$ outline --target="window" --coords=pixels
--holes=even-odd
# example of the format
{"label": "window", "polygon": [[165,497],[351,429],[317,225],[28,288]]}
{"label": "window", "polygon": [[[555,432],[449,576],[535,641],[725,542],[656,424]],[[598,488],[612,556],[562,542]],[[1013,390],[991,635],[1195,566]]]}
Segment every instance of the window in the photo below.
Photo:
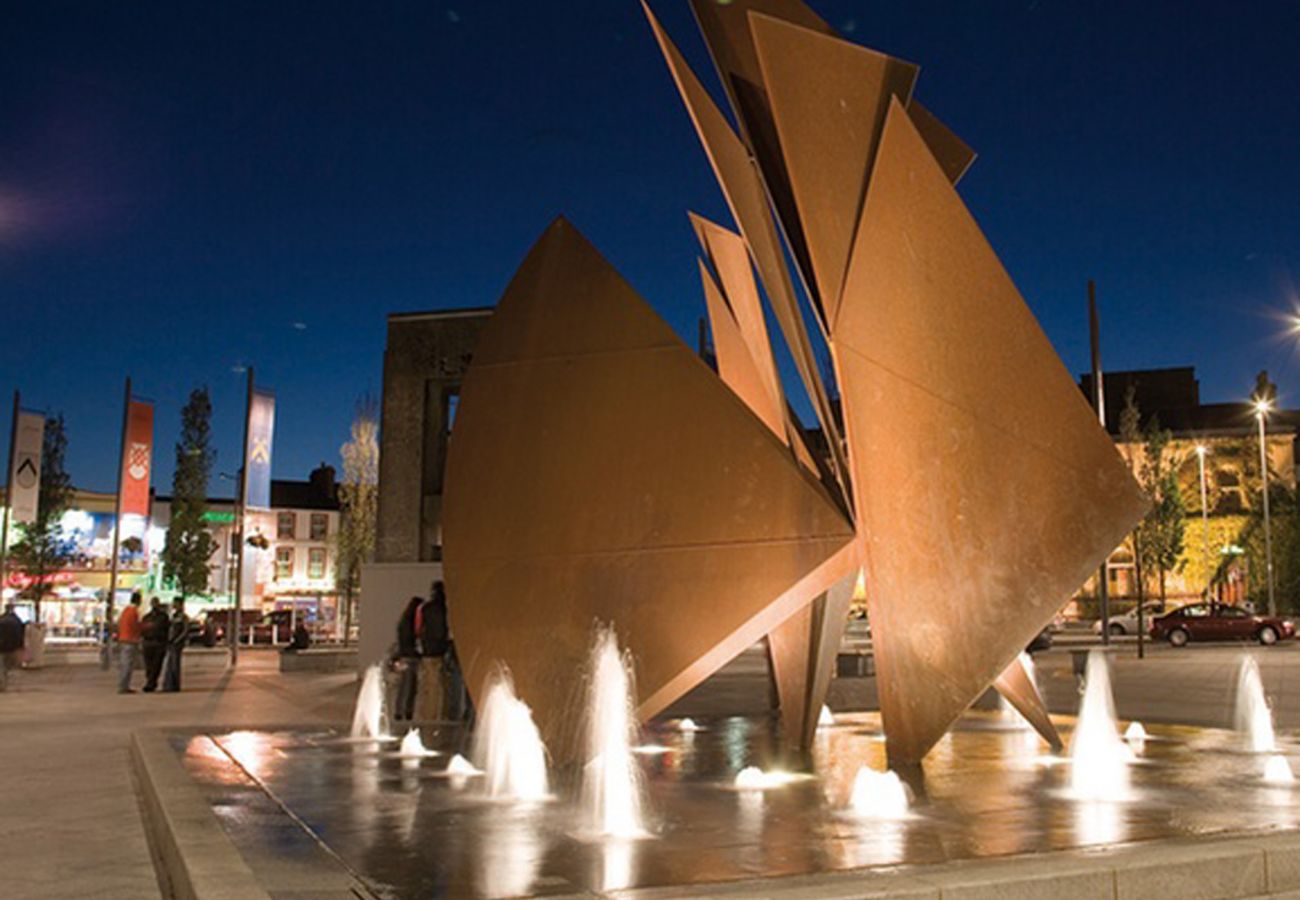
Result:
{"label": "window", "polygon": [[324,548],[311,548],[309,551],[308,570],[308,577],[312,579],[321,579],[325,577],[326,551]]}
{"label": "window", "polygon": [[322,541],[326,539],[328,532],[328,518],[326,514],[322,513],[312,513],[310,519],[310,539],[316,541]]}
{"label": "window", "polygon": [[277,517],[277,538],[282,539],[294,539],[296,527],[296,515],[292,512],[280,512]]}
{"label": "window", "polygon": [[1191,618],[1207,617],[1209,614],[1209,608],[1203,605],[1195,605],[1185,607],[1180,611],[1184,617]]}
{"label": "window", "polygon": [[294,550],[290,547],[278,547],[276,550],[275,580],[286,580],[291,579],[293,575],[294,559]]}
{"label": "window", "polygon": [[1242,619],[1247,618],[1247,613],[1241,608],[1229,606],[1222,606],[1217,609],[1218,615],[1223,618],[1234,619]]}

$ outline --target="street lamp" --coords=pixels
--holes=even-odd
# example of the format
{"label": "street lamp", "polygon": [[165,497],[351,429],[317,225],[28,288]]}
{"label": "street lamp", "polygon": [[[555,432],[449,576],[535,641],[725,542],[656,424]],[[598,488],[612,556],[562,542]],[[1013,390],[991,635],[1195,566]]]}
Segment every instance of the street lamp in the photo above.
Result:
{"label": "street lamp", "polygon": [[1211,568],[1205,588],[1206,597],[1208,601],[1213,577],[1213,567],[1210,552],[1210,538],[1208,522],[1208,513],[1207,486],[1205,460],[1208,450],[1207,446],[1203,444],[1197,444],[1195,450],[1198,458],[1203,538],[1203,557],[1207,566]]}
{"label": "street lamp", "polygon": [[1254,405],[1255,413],[1258,422],[1263,503],[1266,558],[1266,573],[1268,593],[1268,607],[1270,616],[1276,616],[1273,561],[1272,556],[1268,469],[1266,446],[1266,419],[1272,403],[1266,398],[1259,398]]}

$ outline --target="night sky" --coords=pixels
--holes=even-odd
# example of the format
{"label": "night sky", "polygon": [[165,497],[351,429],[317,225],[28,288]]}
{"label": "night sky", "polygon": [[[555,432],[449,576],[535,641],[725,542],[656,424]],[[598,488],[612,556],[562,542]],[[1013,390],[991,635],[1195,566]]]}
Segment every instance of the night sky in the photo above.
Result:
{"label": "night sky", "polygon": [[[4,389],[0,436],[8,443],[8,390],[21,388],[25,406],[66,414],[73,482],[88,489],[113,490],[123,376],[132,375],[139,395],[158,401],[156,487],[168,493],[180,408],[193,385],[212,388],[219,472],[237,468],[246,364],[278,395],[275,477],[302,478],[320,460],[336,463],[358,395],[380,393],[386,313],[493,304],[529,246],[557,213],[568,215],[690,343],[703,308],[686,208],[729,223],[721,196],[636,0],[314,3],[59,2],[5,3],[0,39],[0,389]],[[1261,367],[1270,369],[1287,405],[1300,405],[1297,352],[1282,317],[1295,306],[1300,253],[1299,17],[1292,3],[891,2],[814,0],[813,7],[851,39],[922,65],[917,96],[981,153],[960,191],[1072,372],[1087,367],[1086,278],[1098,280],[1108,369],[1195,364],[1206,401],[1243,398]],[[698,72],[721,97],[686,0],[659,0],[653,5]]]}

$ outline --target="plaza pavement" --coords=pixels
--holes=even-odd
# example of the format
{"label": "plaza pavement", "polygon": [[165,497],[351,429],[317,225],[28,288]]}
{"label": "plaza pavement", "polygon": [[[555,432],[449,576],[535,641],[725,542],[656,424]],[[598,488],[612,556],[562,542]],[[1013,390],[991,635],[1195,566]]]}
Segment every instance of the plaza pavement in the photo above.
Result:
{"label": "plaza pavement", "polygon": [[[74,897],[95,900],[137,900],[162,896],[141,817],[138,793],[128,755],[129,735],[134,729],[193,726],[272,726],[338,724],[348,721],[356,688],[352,674],[280,674],[275,652],[246,651],[233,673],[222,669],[219,657],[193,658],[181,695],[116,695],[113,674],[85,664],[14,673],[11,691],[0,696],[0,895],[9,900]],[[1131,644],[1116,648],[1113,669],[1118,712],[1122,719],[1230,726],[1237,668],[1244,653],[1256,655],[1281,728],[1300,728],[1300,643],[1265,649],[1246,645],[1195,646],[1179,650],[1155,646],[1146,660],[1137,660]],[[760,711],[770,691],[763,654],[756,647],[678,705],[689,714]],[[1079,701],[1070,650],[1056,649],[1037,656],[1040,680],[1053,712],[1074,712]],[[837,683],[831,699],[838,708],[868,703],[875,690],[869,678]]]}
{"label": "plaza pavement", "polygon": [[237,668],[228,675],[217,658],[193,658],[185,677],[185,690],[178,694],[115,694],[115,674],[87,665],[51,667],[36,672],[13,672],[8,693],[0,693],[0,896],[8,900],[79,898],[86,900],[145,900],[162,896],[141,817],[139,796],[128,754],[130,732],[139,728],[199,725],[310,725],[348,721],[356,682],[350,674],[280,674],[275,652],[245,651]]}

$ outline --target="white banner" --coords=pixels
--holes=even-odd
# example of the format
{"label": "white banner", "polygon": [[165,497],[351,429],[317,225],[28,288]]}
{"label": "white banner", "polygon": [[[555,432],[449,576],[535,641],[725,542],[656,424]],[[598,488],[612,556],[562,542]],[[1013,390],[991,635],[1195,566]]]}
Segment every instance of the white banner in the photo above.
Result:
{"label": "white banner", "polygon": [[9,483],[11,511],[10,522],[29,524],[35,520],[38,505],[42,451],[45,419],[41,413],[19,412],[16,421]]}

